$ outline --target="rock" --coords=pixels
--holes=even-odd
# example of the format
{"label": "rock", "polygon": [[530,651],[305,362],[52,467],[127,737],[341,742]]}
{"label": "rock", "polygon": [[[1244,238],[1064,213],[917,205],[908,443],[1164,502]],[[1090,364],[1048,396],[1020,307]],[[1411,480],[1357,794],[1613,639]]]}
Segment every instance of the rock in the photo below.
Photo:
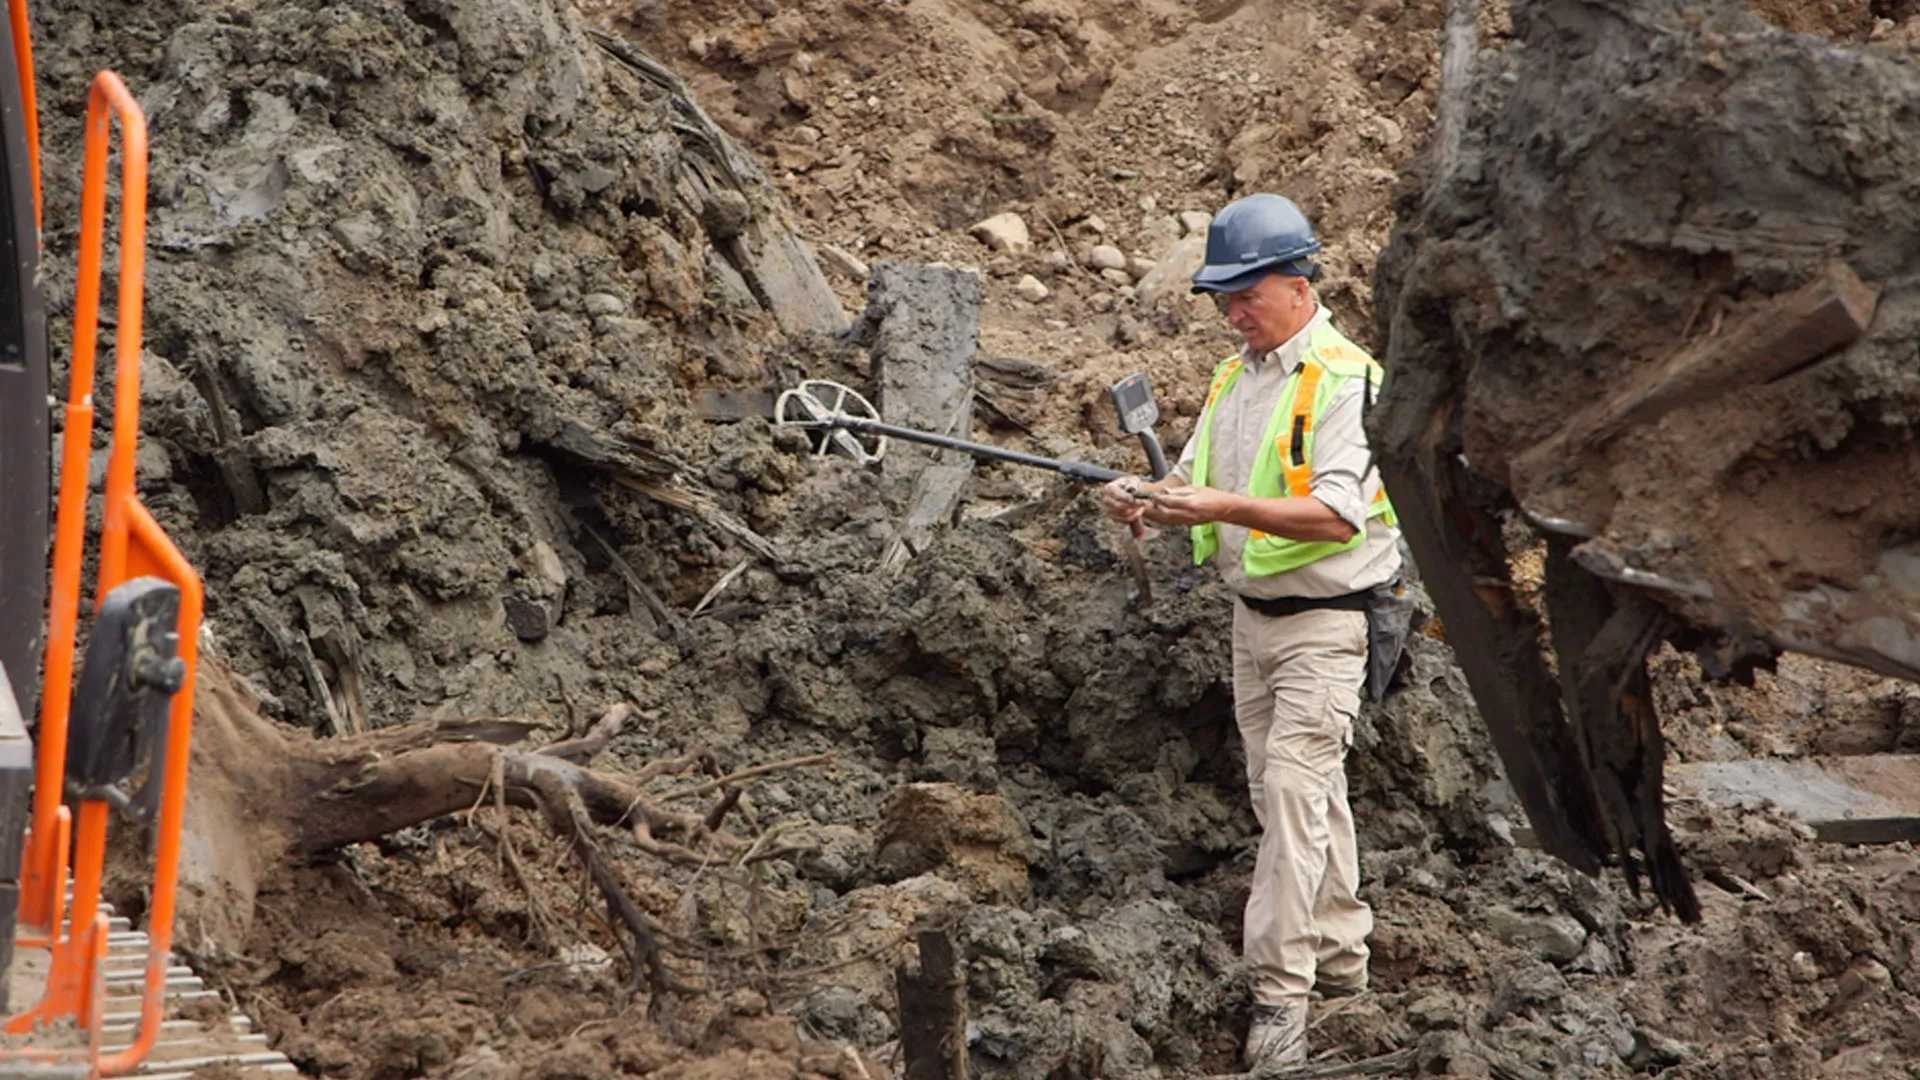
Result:
{"label": "rock", "polygon": [[1506,1016],[1529,1013],[1556,1005],[1568,991],[1568,982],[1556,967],[1534,959],[1510,966],[1503,974],[1492,998],[1483,1012],[1481,1023],[1486,1028],[1496,1027]]}
{"label": "rock", "polygon": [[814,850],[799,864],[802,873],[837,893],[842,893],[854,887],[866,870],[873,851],[871,838],[859,829],[845,824],[825,824],[813,834]]}
{"label": "rock", "polygon": [[586,295],[582,301],[582,307],[586,314],[593,316],[618,316],[626,311],[626,302],[616,295],[603,292],[594,292]]}
{"label": "rock", "polygon": [[1016,283],[1014,288],[1017,295],[1028,302],[1037,304],[1047,299],[1050,294],[1050,290],[1034,276],[1029,274],[1021,277]]}
{"label": "rock", "polygon": [[792,132],[793,139],[802,146],[816,146],[823,138],[822,132],[816,127],[806,124],[796,125]]}
{"label": "rock", "polygon": [[530,643],[543,641],[551,631],[550,613],[546,604],[516,592],[507,594],[502,600],[507,623],[519,640]]}
{"label": "rock", "polygon": [[542,578],[554,586],[556,590],[564,591],[569,579],[567,570],[557,551],[543,539],[534,543],[532,550],[535,564]]}
{"label": "rock", "polygon": [[1212,216],[1206,212],[1198,211],[1183,211],[1177,217],[1182,236],[1200,235],[1204,237],[1211,223]]}
{"label": "rock", "polygon": [[1807,984],[1817,981],[1820,976],[1820,968],[1807,951],[1797,951],[1789,960],[1789,974],[1792,982],[1799,984]]}
{"label": "rock", "polygon": [[766,1012],[768,1005],[766,997],[752,988],[742,987],[727,995],[726,1004],[729,1011],[738,1016],[759,1016]]}
{"label": "rock", "polygon": [[1142,216],[1139,227],[1138,238],[1139,246],[1147,250],[1160,250],[1180,239],[1182,234],[1181,226],[1175,216],[1152,213]]}
{"label": "rock", "polygon": [[1128,264],[1127,256],[1116,247],[1106,244],[1093,246],[1088,257],[1088,264],[1094,269],[1103,271],[1108,270],[1125,270]]}
{"label": "rock", "polygon": [[1458,1030],[1464,1028],[1472,1009],[1466,999],[1457,994],[1443,990],[1424,994],[1412,1001],[1406,1008],[1406,1019],[1419,1031]]}
{"label": "rock", "polygon": [[866,263],[851,253],[834,245],[822,244],[816,249],[819,259],[824,268],[830,272],[856,284],[865,284],[870,275],[870,269]]}
{"label": "rock", "polygon": [[1884,965],[1871,958],[1862,958],[1849,967],[1839,978],[1834,996],[1821,1010],[1825,1015],[1832,1016],[1845,1009],[1855,1008],[1881,995],[1892,983],[1891,973]]}
{"label": "rock", "polygon": [[446,1074],[447,1080],[519,1080],[523,1069],[518,1063],[506,1061],[493,1047],[477,1046],[468,1050],[455,1060]]}
{"label": "rock", "polygon": [[977,728],[929,728],[922,733],[921,761],[914,771],[914,780],[960,784],[975,790],[992,791],[998,784],[997,756],[993,736]]}
{"label": "rock", "polygon": [[1110,312],[1116,304],[1116,297],[1111,293],[1102,292],[1092,297],[1088,302],[1090,309],[1097,313],[1103,313]]}
{"label": "rock", "polygon": [[1169,299],[1181,299],[1187,297],[1192,277],[1204,263],[1205,249],[1205,235],[1203,230],[1189,235],[1173,244],[1153,265],[1153,269],[1141,278],[1137,287],[1139,301],[1143,309],[1149,310]]}
{"label": "rock", "polygon": [[1156,268],[1156,261],[1142,257],[1135,256],[1129,258],[1126,268],[1132,278],[1136,281],[1142,280]]}
{"label": "rock", "polygon": [[1011,212],[1004,212],[975,223],[968,232],[990,249],[1015,254],[1024,254],[1032,251],[1032,243],[1027,225],[1019,215]]}
{"label": "rock", "polygon": [[1495,907],[1487,915],[1487,925],[1496,937],[1507,944],[1532,950],[1537,957],[1559,963],[1570,962],[1579,955],[1587,940],[1587,931],[1577,920],[1562,914],[1545,915],[1519,912],[1505,907]]}
{"label": "rock", "polygon": [[1469,1037],[1457,1030],[1446,1030],[1429,1035],[1419,1046],[1416,1061],[1419,1076],[1438,1076],[1484,1078],[1492,1075],[1491,1065]]}
{"label": "rock", "polygon": [[1694,1055],[1692,1048],[1677,1040],[1645,1028],[1636,1028],[1632,1033],[1632,1046],[1627,1054],[1621,1055],[1630,1067],[1637,1072],[1650,1072],[1673,1067],[1681,1064]]}
{"label": "rock", "polygon": [[835,979],[814,989],[801,1004],[800,1015],[826,1038],[848,1040],[858,1045],[879,1046],[896,1034],[890,1012],[894,1005],[894,967],[898,944],[923,920],[946,919],[969,906],[969,898],[959,886],[935,875],[925,875],[888,885],[869,886],[851,892],[817,911],[823,925],[845,927],[845,932],[805,937],[794,953],[794,964],[806,966],[833,965]]}
{"label": "rock", "polygon": [[1102,279],[1118,288],[1126,288],[1132,286],[1132,277],[1123,269],[1110,268],[1099,271]]}
{"label": "rock", "polygon": [[887,802],[876,840],[875,865],[883,879],[893,881],[934,872],[955,881],[977,900],[996,902],[1022,902],[1030,891],[1028,868],[1034,856],[1026,825],[1000,795],[971,793],[947,783],[915,783],[896,789]]}
{"label": "rock", "polygon": [[1101,218],[1091,214],[1081,223],[1083,228],[1096,235],[1105,236],[1109,230],[1108,224]]}

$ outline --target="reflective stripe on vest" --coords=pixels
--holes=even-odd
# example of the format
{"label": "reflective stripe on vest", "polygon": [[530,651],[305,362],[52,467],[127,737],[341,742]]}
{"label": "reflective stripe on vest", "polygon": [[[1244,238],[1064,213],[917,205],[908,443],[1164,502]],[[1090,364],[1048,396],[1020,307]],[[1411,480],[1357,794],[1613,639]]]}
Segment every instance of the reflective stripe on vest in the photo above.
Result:
{"label": "reflective stripe on vest", "polygon": [[[1290,377],[1269,420],[1248,486],[1248,493],[1257,497],[1310,497],[1312,493],[1312,445],[1316,418],[1349,378],[1380,379],[1379,365],[1328,324],[1314,331],[1300,366]],[[1252,530],[1242,558],[1245,572],[1254,577],[1282,573],[1358,546],[1366,539],[1364,527],[1345,543],[1295,541]],[[1211,442],[1214,404],[1236,384],[1244,366],[1237,356],[1221,364],[1216,370],[1197,437],[1192,483],[1206,485],[1211,475]],[[1195,563],[1205,562],[1218,548],[1217,525],[1205,525],[1192,528]],[[1397,526],[1397,518],[1383,487],[1369,505],[1369,515]]]}
{"label": "reflective stripe on vest", "polygon": [[[1316,396],[1325,368],[1316,363],[1303,363],[1294,381],[1298,386],[1293,396],[1290,421],[1274,449],[1281,459],[1286,494],[1291,497],[1309,497],[1312,493],[1312,467],[1307,448],[1313,427]],[[1268,535],[1259,530],[1250,530],[1252,540],[1264,540]]]}

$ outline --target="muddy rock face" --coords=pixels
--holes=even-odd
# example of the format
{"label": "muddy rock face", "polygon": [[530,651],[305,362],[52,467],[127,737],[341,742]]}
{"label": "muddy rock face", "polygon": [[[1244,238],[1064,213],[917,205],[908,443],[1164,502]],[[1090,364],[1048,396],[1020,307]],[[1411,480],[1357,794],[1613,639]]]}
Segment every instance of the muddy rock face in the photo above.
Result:
{"label": "muddy rock face", "polygon": [[[689,380],[759,376],[770,335],[844,327],[845,319],[747,153],[709,128],[675,115],[661,88],[593,44],[572,17],[552,5],[252,5],[116,7],[85,45],[89,57],[112,59],[146,105],[153,137],[152,271],[148,291],[149,421],[168,468],[145,479],[213,587],[215,635],[262,674],[287,715],[341,714],[376,723],[520,679],[499,660],[516,652],[503,598],[529,599],[584,618],[600,603],[591,586],[565,594],[564,578],[588,569],[562,515],[561,480],[545,462],[573,435],[618,431],[643,447],[666,445]],[[50,101],[78,100],[85,69],[59,49],[44,67]],[[56,249],[73,218],[68,176],[49,173]],[[71,138],[71,119],[54,112],[49,139]],[[603,520],[602,536],[631,542]]]}

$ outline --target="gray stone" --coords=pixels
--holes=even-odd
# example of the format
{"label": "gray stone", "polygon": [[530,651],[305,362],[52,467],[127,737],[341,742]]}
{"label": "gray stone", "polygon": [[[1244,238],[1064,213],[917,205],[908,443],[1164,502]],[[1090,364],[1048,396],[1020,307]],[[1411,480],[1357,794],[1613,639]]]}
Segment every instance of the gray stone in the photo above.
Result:
{"label": "gray stone", "polygon": [[816,849],[800,865],[802,873],[837,893],[843,893],[857,885],[867,869],[873,850],[871,837],[863,831],[848,825],[828,824],[820,826],[814,834]]}
{"label": "gray stone", "polygon": [[615,316],[623,314],[626,308],[625,302],[619,297],[613,294],[602,292],[588,293],[582,300],[583,309],[588,315],[599,316]]}
{"label": "gray stone", "polygon": [[1418,997],[1406,1006],[1406,1017],[1417,1031],[1455,1030],[1464,1028],[1472,1008],[1464,997],[1448,991],[1434,991]]}
{"label": "gray stone", "polygon": [[1212,218],[1210,214],[1200,211],[1183,211],[1178,216],[1178,220],[1183,236],[1198,235],[1204,237],[1211,223]]}
{"label": "gray stone", "polygon": [[1579,956],[1587,941],[1587,931],[1577,920],[1562,914],[1523,913],[1504,907],[1495,907],[1487,914],[1487,925],[1494,935],[1507,944],[1532,950],[1537,957],[1559,963],[1567,963]]}
{"label": "gray stone", "polygon": [[1150,309],[1165,300],[1185,300],[1193,276],[1204,263],[1205,247],[1205,234],[1201,232],[1189,235],[1168,248],[1154,264],[1152,270],[1142,277],[1137,288],[1139,300],[1143,308]]}
{"label": "gray stone", "polygon": [[1127,257],[1119,248],[1106,244],[1093,246],[1088,256],[1088,265],[1097,270],[1115,270],[1124,271],[1129,263]]}

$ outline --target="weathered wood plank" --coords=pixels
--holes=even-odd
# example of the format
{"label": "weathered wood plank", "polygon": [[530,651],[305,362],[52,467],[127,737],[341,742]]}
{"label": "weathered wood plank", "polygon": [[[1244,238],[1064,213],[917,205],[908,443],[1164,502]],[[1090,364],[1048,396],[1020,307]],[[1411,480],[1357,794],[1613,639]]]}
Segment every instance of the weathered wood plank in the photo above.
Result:
{"label": "weathered wood plank", "polygon": [[905,966],[896,969],[900,1039],[906,1080],[967,1080],[969,1074],[966,1034],[966,991],[951,930],[934,930],[917,933],[919,960],[917,969]]}
{"label": "weathered wood plank", "polygon": [[[880,412],[885,422],[965,439],[972,437],[973,365],[977,352],[981,292],[978,277],[959,270],[886,261],[874,267],[863,325],[870,338],[870,350]],[[963,453],[893,442],[882,467],[894,497],[904,499],[909,508],[896,537],[883,554],[879,566],[884,573],[900,569],[953,516],[974,461]]]}

